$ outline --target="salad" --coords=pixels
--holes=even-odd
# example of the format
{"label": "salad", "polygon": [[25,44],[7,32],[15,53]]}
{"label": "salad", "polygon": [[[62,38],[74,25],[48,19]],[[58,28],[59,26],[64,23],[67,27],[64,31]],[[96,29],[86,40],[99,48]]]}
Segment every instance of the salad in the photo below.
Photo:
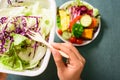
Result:
{"label": "salad", "polygon": [[61,38],[74,44],[80,45],[83,44],[88,41],[92,40],[97,31],[99,27],[100,21],[100,14],[98,9],[96,8],[95,8],[89,4],[84,1],[78,0],[73,0],[75,1],[70,1],[61,6],[58,10],[57,15],[57,32],[58,36],[62,37]]}
{"label": "salad", "polygon": [[[8,1],[5,8],[1,8],[0,11],[0,68],[1,66],[11,70],[15,70],[20,71],[28,69],[32,69],[36,67],[40,66],[40,63],[46,52],[47,48],[44,44],[40,43],[37,42],[32,40],[31,38],[27,36],[28,30],[30,30],[41,33],[42,37],[47,41],[49,40],[49,36],[51,28],[52,28],[52,23],[53,25],[51,18],[51,12],[50,10],[46,8],[42,8],[40,5],[39,0],[33,1],[21,1],[13,2],[9,0]],[[49,16],[48,14],[49,12]]]}

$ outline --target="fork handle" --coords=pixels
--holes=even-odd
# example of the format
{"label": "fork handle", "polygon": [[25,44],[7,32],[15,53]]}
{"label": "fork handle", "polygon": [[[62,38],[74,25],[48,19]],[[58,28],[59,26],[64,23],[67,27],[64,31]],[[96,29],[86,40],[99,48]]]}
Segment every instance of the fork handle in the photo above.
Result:
{"label": "fork handle", "polygon": [[[67,54],[60,50],[57,51],[61,54],[60,55],[66,58],[70,58],[69,57]],[[46,46],[50,47],[48,48],[53,48],[49,43],[45,42]]]}
{"label": "fork handle", "polygon": [[62,56],[66,58],[70,58],[69,57],[67,54],[60,50],[58,50],[61,55]]}

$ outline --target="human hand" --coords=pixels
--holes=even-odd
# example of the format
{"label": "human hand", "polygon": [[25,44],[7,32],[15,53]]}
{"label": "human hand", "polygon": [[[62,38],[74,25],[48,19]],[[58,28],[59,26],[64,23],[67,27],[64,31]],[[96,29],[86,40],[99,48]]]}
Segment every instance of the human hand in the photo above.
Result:
{"label": "human hand", "polygon": [[7,74],[5,73],[1,73],[0,71],[0,80],[6,80]]}
{"label": "human hand", "polygon": [[[84,67],[85,61],[85,60],[80,54],[76,48],[70,43],[52,43],[52,46],[56,49],[51,49],[54,60],[57,67],[58,76],[60,80],[80,80],[80,76]],[[60,50],[66,53],[69,57],[70,58],[66,60],[68,60],[67,63],[64,63],[62,56],[59,54],[58,50]]]}

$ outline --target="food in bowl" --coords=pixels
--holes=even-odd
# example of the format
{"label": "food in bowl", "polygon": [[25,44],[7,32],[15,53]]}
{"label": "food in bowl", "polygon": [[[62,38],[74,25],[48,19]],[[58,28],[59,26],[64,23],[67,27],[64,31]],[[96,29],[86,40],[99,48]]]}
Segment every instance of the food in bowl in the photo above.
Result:
{"label": "food in bowl", "polygon": [[5,68],[11,70],[17,71],[21,71],[33,69],[41,65],[40,63],[44,56],[47,50],[47,48],[44,44],[36,42],[27,36],[27,31],[30,30],[41,33],[42,37],[47,41],[49,41],[50,32],[52,28],[53,24],[53,22],[51,18],[51,10],[47,9],[48,8],[43,8],[40,6],[40,2],[39,0],[33,1],[29,0],[25,1],[11,2],[13,1],[8,0],[8,4],[7,2],[6,7],[0,9],[0,67]]}
{"label": "food in bowl", "polygon": [[64,41],[66,42],[70,42],[74,44],[76,46],[82,46],[87,44],[94,40],[98,34],[100,30],[100,15],[99,10],[88,3],[84,1],[78,0],[74,0],[76,1],[69,1],[63,4],[63,5],[59,7],[57,17],[57,31],[56,31],[58,36]]}

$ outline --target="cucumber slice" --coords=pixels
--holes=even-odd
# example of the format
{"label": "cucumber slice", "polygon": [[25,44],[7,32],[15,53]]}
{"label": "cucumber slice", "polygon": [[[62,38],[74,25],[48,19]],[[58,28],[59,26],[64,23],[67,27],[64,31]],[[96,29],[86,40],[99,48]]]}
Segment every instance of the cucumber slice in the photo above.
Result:
{"label": "cucumber slice", "polygon": [[83,15],[80,20],[81,25],[85,27],[87,27],[91,25],[92,21],[92,20],[91,16],[86,14],[87,15]]}
{"label": "cucumber slice", "polygon": [[62,37],[67,40],[71,37],[71,33],[67,31],[65,31],[62,33]]}

